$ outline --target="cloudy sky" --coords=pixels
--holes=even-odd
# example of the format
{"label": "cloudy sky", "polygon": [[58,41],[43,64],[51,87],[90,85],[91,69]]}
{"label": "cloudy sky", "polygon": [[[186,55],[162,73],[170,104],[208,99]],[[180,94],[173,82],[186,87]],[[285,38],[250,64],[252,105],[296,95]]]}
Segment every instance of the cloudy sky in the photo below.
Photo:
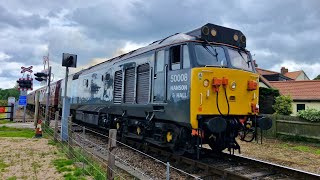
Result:
{"label": "cloudy sky", "polygon": [[261,68],[279,71],[281,66],[286,66],[290,71],[303,69],[309,77],[313,78],[320,73],[320,14],[320,0],[292,0],[270,1],[239,0],[229,1],[199,0],[111,0],[96,0],[92,1],[82,0],[53,0],[49,1],[39,0],[13,0],[7,1],[1,0],[0,8],[0,88],[9,88],[14,86],[16,80],[21,76],[19,67],[33,65],[36,72],[43,69],[43,56],[49,54],[56,80],[63,77],[64,70],[61,66],[61,57],[63,52],[78,54],[78,69],[114,56],[122,52],[132,50],[177,32],[186,32],[201,26],[208,22],[231,27],[241,30],[247,37],[247,47],[251,52]]}

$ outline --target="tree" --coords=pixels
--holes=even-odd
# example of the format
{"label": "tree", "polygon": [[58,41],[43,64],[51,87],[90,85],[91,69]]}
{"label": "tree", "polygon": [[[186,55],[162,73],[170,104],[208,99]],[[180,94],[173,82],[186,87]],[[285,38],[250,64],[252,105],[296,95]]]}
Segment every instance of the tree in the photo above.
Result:
{"label": "tree", "polygon": [[314,80],[320,80],[320,73],[318,76],[313,79]]}
{"label": "tree", "polygon": [[292,114],[292,103],[293,101],[291,97],[289,96],[279,96],[275,98],[275,104],[272,106],[276,113],[277,114],[285,115],[289,115]]}

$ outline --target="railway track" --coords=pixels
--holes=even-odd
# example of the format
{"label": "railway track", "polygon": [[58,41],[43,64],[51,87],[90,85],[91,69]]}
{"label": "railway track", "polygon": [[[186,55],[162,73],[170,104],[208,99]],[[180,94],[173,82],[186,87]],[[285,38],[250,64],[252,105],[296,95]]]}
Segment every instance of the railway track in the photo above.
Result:
{"label": "railway track", "polygon": [[[239,155],[232,155],[224,153],[217,155],[212,154],[209,149],[205,149],[202,151],[200,160],[197,160],[189,156],[177,156],[168,151],[163,150],[153,146],[147,145],[131,140],[126,139],[125,143],[150,155],[165,162],[168,161],[176,167],[191,174],[200,179],[204,179],[208,180],[215,179],[283,179],[320,179],[320,175],[279,165]],[[106,144],[106,139],[91,131],[102,133],[102,131],[94,128],[90,128],[90,132],[86,126],[87,131],[86,136],[90,141],[93,141],[101,145]],[[184,175],[176,175],[174,179],[193,179]],[[104,153],[99,152],[99,148],[92,152],[98,154],[103,157]],[[82,133],[82,128],[78,128],[74,127],[75,132]],[[117,147],[122,149],[126,147],[121,146]],[[137,177],[141,179],[147,179],[151,177],[145,178]],[[154,177],[161,179],[164,177]],[[146,158],[145,156],[140,158]]]}

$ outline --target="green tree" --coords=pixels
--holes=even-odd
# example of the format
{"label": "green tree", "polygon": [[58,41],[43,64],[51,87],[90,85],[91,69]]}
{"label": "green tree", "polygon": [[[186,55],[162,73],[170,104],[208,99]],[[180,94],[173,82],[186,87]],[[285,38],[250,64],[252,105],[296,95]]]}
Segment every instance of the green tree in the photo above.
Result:
{"label": "green tree", "polygon": [[289,96],[279,96],[275,98],[275,104],[272,106],[275,111],[276,114],[287,115],[293,114],[292,113],[292,103],[293,101],[291,97]]}
{"label": "green tree", "polygon": [[13,88],[10,89],[0,89],[0,100],[7,100],[9,96],[10,97],[15,97],[17,100],[19,96],[19,91],[17,89]]}
{"label": "green tree", "polygon": [[320,73],[318,76],[313,79],[314,80],[320,80]]}

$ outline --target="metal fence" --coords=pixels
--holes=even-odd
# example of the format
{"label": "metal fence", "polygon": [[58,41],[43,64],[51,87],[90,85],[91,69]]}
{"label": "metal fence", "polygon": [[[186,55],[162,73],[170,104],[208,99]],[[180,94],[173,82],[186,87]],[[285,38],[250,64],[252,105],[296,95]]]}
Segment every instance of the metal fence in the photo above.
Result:
{"label": "metal fence", "polygon": [[[71,122],[72,117],[69,117],[67,127],[61,123],[62,118],[56,111],[54,122],[51,118],[51,126],[44,126],[44,134],[53,139],[57,143],[58,143],[65,153],[71,158],[78,162],[83,163],[83,170],[87,172],[87,174],[97,179],[128,179],[132,178],[145,179],[202,179],[199,177],[191,174],[173,166],[168,162],[163,161],[130,146],[116,139],[117,131],[114,129],[110,129],[108,135],[88,128],[82,125]],[[148,166],[143,166],[141,161],[146,161],[146,163],[155,167],[156,167],[156,172],[152,171]],[[118,153],[124,149],[130,151],[130,156]],[[101,137],[102,141],[100,142],[93,142],[94,137],[90,136],[95,134],[96,138]],[[59,130],[63,127],[69,130],[67,133]],[[63,141],[61,135],[65,135],[68,137],[66,141]],[[43,113],[39,115],[40,119],[45,117]],[[140,163],[135,159],[140,156]],[[95,171],[88,172],[88,168]],[[50,113],[48,117],[53,117]]]}

